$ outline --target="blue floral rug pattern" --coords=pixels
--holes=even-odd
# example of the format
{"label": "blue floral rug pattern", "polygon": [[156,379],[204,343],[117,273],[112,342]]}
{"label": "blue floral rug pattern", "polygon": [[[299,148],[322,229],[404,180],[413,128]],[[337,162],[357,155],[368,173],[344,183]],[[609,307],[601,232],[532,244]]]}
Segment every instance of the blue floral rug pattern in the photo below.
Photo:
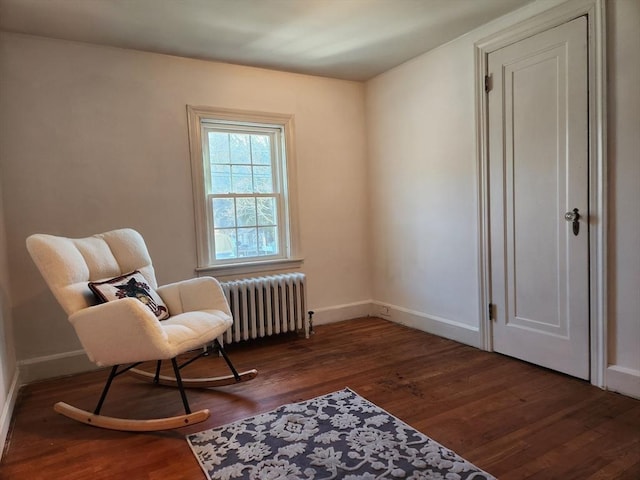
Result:
{"label": "blue floral rug pattern", "polygon": [[188,436],[187,440],[207,477],[211,480],[253,479],[268,480],[320,480],[333,479],[356,480],[391,479],[424,480],[495,480],[495,478],[350,390],[345,389],[303,402],[285,405],[273,411]]}

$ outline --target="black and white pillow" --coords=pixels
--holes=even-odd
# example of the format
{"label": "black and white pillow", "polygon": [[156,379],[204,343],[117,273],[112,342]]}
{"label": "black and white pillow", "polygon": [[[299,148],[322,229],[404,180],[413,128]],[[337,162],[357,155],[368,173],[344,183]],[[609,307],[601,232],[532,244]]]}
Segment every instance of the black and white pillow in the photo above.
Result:
{"label": "black and white pillow", "polygon": [[150,287],[146,279],[138,270],[110,279],[98,282],[89,282],[88,286],[102,303],[129,297],[137,299],[149,307],[159,320],[163,320],[170,317],[168,308],[154,289]]}

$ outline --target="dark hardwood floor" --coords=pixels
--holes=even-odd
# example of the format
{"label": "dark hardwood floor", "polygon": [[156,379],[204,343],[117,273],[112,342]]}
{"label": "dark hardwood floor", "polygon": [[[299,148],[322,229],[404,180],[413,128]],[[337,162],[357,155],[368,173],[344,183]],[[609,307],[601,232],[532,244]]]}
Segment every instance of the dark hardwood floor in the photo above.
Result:
{"label": "dark hardwood floor", "polygon": [[[272,337],[249,345],[230,345],[227,350],[238,369],[258,368],[259,376],[249,383],[216,389],[188,391],[192,409],[209,408],[213,414],[208,421],[177,430],[152,433],[128,433],[98,429],[75,422],[53,412],[52,405],[59,400],[92,411],[107,374],[104,370],[32,384],[21,390],[0,469],[1,479],[92,479],[169,479],[205,479],[183,436],[273,409],[285,403],[303,400],[348,387],[500,479],[640,479],[640,401],[595,388],[588,383],[496,354],[486,352],[378,319],[361,319],[318,327],[311,338]],[[111,416],[146,418],[182,414],[181,400],[176,389],[147,385],[125,375],[115,381],[102,413]],[[224,371],[222,359],[209,356],[185,368],[184,376],[209,375]]]}

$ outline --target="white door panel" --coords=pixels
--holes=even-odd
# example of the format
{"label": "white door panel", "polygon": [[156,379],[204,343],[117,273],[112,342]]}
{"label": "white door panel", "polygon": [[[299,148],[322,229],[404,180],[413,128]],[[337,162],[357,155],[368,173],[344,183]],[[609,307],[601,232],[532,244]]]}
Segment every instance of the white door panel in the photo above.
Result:
{"label": "white door panel", "polygon": [[[489,143],[492,295],[496,315],[493,331],[493,350],[582,378],[589,378],[588,161],[588,107],[586,18],[582,17],[488,54],[488,68],[494,84],[489,96]],[[575,208],[579,208],[579,235],[574,235],[571,222],[563,217]]]}

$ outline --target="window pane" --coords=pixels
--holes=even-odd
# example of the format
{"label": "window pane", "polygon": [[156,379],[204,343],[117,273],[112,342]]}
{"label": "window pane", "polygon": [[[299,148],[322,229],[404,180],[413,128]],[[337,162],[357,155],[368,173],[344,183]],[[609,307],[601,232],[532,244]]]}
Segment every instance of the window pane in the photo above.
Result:
{"label": "window pane", "polygon": [[266,135],[251,135],[251,142],[252,160],[254,164],[271,164],[271,146],[270,137]]}
{"label": "window pane", "polygon": [[251,163],[250,144],[250,135],[244,134],[229,134],[230,156],[231,163],[238,163],[247,164]]}
{"label": "window pane", "polygon": [[255,192],[260,193],[274,193],[273,183],[272,170],[270,166],[254,166],[253,169],[254,180],[254,184]]}
{"label": "window pane", "polygon": [[227,228],[236,226],[235,218],[234,203],[234,199],[218,198],[212,200],[214,227],[217,228]]}
{"label": "window pane", "polygon": [[216,164],[211,166],[211,193],[218,194],[225,194],[231,192],[231,167],[228,165],[222,165]]}
{"label": "window pane", "polygon": [[213,132],[209,132],[208,135],[209,147],[210,163],[229,163],[229,135],[225,133]]}
{"label": "window pane", "polygon": [[215,256],[216,260],[232,258],[237,258],[236,241],[236,233],[235,229],[215,229]]}
{"label": "window pane", "polygon": [[278,246],[277,248],[278,243],[277,228],[275,227],[258,227],[258,239],[259,255],[278,255]]}
{"label": "window pane", "polygon": [[232,186],[231,193],[253,193],[253,186],[251,170],[251,166],[245,166],[231,165]]}
{"label": "window pane", "polygon": [[253,197],[243,197],[237,199],[237,212],[238,226],[256,226],[256,199]]}
{"label": "window pane", "polygon": [[237,252],[239,257],[249,257],[258,255],[257,240],[257,228],[238,228],[237,231],[237,242],[238,248]]}
{"label": "window pane", "polygon": [[268,198],[257,198],[257,222],[259,226],[266,226],[277,225],[277,217],[276,200],[273,196]]}

